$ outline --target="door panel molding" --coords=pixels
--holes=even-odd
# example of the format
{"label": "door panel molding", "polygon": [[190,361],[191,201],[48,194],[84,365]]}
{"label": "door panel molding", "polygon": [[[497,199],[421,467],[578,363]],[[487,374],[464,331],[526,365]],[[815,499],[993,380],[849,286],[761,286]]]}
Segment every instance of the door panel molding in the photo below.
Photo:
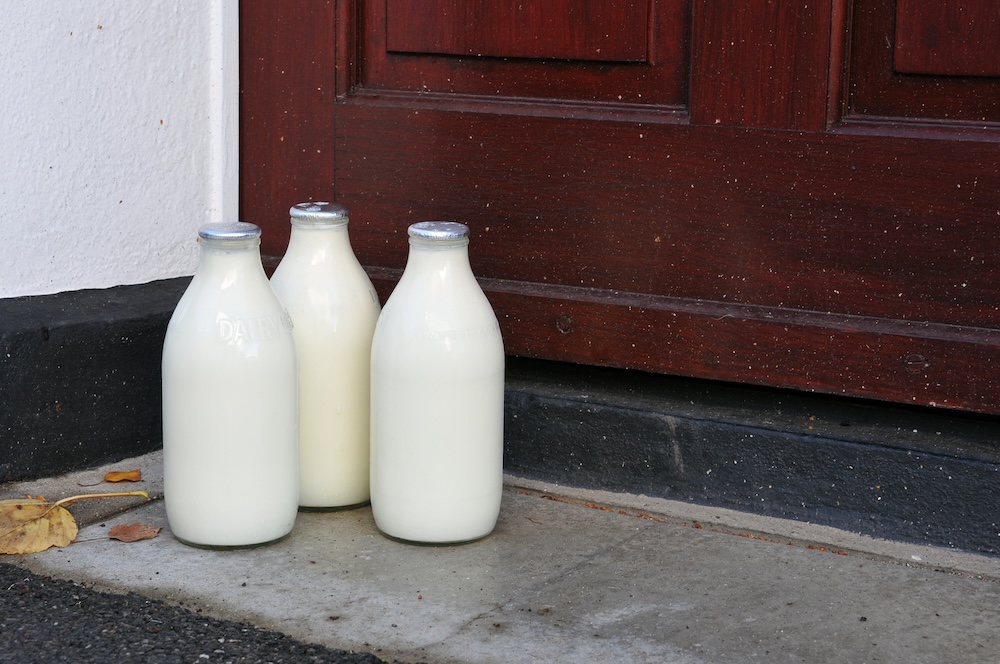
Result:
{"label": "door panel molding", "polygon": [[[617,292],[610,296],[605,290],[480,278],[480,283],[497,314],[508,353],[519,357],[553,358],[584,364],[624,368],[866,398],[883,394],[907,395],[899,401],[945,408],[990,411],[997,409],[998,399],[971,377],[983,366],[995,366],[1000,360],[1000,331],[992,330],[702,301]],[[387,268],[369,268],[369,273],[383,300],[389,295],[402,270]]]}
{"label": "door panel molding", "polygon": [[516,3],[484,3],[473,0],[386,0],[386,52],[475,57],[573,60],[609,62],[648,62],[650,4],[641,2],[611,4],[601,0],[520,0]]}
{"label": "door panel molding", "polygon": [[[352,7],[342,9],[340,14],[356,13],[357,25],[341,21],[340,36],[356,39],[357,55],[349,61],[357,73],[344,79],[363,89],[435,94],[457,94],[498,98],[637,105],[675,109],[687,106],[690,54],[689,41],[691,0],[651,0],[636,5],[648,9],[641,60],[636,58],[634,49],[624,48],[617,61],[601,61],[582,52],[587,49],[585,41],[572,42],[568,36],[561,48],[565,57],[540,59],[542,55],[555,56],[539,47],[537,55],[531,55],[527,46],[509,46],[512,57],[503,53],[494,34],[484,53],[463,54],[475,40],[476,28],[472,37],[448,36],[447,29],[456,29],[454,22],[442,22],[432,9],[447,6],[456,11],[480,4],[485,15],[497,15],[497,8],[479,0],[437,0],[414,3],[403,0],[337,0]],[[616,5],[591,0],[530,0],[523,5],[552,11],[595,5],[623,18],[620,24],[636,31],[634,12],[625,8],[627,3]],[[416,17],[424,17],[419,24],[422,29],[407,42],[396,33]],[[391,51],[389,39],[412,51]],[[592,21],[600,20],[602,12],[595,11]],[[404,12],[398,18],[392,11]]]}

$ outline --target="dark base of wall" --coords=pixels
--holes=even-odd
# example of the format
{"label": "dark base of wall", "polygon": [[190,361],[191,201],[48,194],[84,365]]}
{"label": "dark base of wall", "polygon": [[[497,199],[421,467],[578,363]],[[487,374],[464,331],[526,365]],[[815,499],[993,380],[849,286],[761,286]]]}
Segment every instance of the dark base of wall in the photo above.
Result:
{"label": "dark base of wall", "polygon": [[[1000,555],[1000,419],[628,372],[511,358],[508,364],[505,465],[512,474],[574,486],[637,493],[817,523],[875,536]],[[184,278],[126,287],[0,301],[0,481],[38,477],[110,462],[160,447],[160,358],[166,323],[189,280]]]}
{"label": "dark base of wall", "polygon": [[525,360],[513,360],[508,369],[505,464],[507,472],[572,486],[636,493],[822,524],[868,535],[1000,555],[1000,421],[996,419],[798,393]]}
{"label": "dark base of wall", "polygon": [[0,300],[0,481],[34,478],[105,463],[153,450],[161,446],[160,357],[167,323],[190,278],[180,278],[141,285]]}

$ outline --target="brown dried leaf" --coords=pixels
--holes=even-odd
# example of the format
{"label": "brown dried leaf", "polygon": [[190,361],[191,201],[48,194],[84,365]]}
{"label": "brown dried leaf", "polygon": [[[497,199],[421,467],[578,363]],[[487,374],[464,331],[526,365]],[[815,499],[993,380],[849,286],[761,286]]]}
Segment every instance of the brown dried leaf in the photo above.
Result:
{"label": "brown dried leaf", "polygon": [[78,528],[74,518],[65,508],[60,505],[35,498],[29,497],[25,499],[4,500],[0,502],[0,554],[23,554],[40,552],[54,546],[59,547],[66,546],[76,538]]}
{"label": "brown dried leaf", "polygon": [[120,482],[136,482],[141,481],[141,470],[137,469],[136,470],[124,471],[112,471],[107,473],[104,477],[104,481],[113,483]]}
{"label": "brown dried leaf", "polygon": [[121,524],[114,527],[109,530],[108,535],[109,539],[116,539],[123,542],[132,542],[150,539],[157,537],[162,528],[155,528],[139,523]]}

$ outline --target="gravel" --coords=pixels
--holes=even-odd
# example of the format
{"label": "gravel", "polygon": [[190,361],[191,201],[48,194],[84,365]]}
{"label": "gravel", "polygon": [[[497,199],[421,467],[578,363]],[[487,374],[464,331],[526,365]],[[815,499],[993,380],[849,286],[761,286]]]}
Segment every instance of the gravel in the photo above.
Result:
{"label": "gravel", "polygon": [[35,662],[124,662],[217,664],[222,663],[292,663],[386,664],[374,654],[339,651],[298,641],[278,632],[257,628],[249,624],[211,618],[190,610],[132,593],[121,595],[94,591],[79,583],[42,577],[7,563],[0,563],[0,662],[30,663]]}

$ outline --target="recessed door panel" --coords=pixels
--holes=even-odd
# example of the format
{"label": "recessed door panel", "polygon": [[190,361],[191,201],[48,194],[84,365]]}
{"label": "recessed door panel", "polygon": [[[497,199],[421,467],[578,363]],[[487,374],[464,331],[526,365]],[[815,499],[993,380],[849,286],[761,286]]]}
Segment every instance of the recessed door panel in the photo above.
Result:
{"label": "recessed door panel", "polygon": [[849,70],[846,89],[847,115],[944,123],[967,122],[970,131],[985,128],[994,132],[1000,120],[1000,78],[996,77],[1000,60],[997,41],[1000,36],[1000,10],[992,0],[963,0],[959,2],[924,2],[901,0],[855,0],[848,39],[850,45]]}
{"label": "recessed door panel", "polygon": [[645,62],[648,58],[648,24],[649,6],[642,2],[609,3],[603,0],[522,0],[518,2],[484,2],[480,0],[386,0],[386,48],[388,52],[503,58],[549,59],[619,62]]}
{"label": "recessed door panel", "polygon": [[370,92],[414,92],[426,95],[442,94],[550,101],[575,104],[631,105],[678,110],[686,109],[689,71],[690,0],[650,0],[632,3],[603,0],[531,0],[515,3],[498,3],[487,0],[366,0],[355,5],[365,28],[358,37],[359,57],[356,84]]}
{"label": "recessed door panel", "polygon": [[996,3],[979,0],[954,0],[934,2],[923,0],[897,0],[894,55],[895,70],[900,73],[951,76],[1000,76],[1000,7]]}

